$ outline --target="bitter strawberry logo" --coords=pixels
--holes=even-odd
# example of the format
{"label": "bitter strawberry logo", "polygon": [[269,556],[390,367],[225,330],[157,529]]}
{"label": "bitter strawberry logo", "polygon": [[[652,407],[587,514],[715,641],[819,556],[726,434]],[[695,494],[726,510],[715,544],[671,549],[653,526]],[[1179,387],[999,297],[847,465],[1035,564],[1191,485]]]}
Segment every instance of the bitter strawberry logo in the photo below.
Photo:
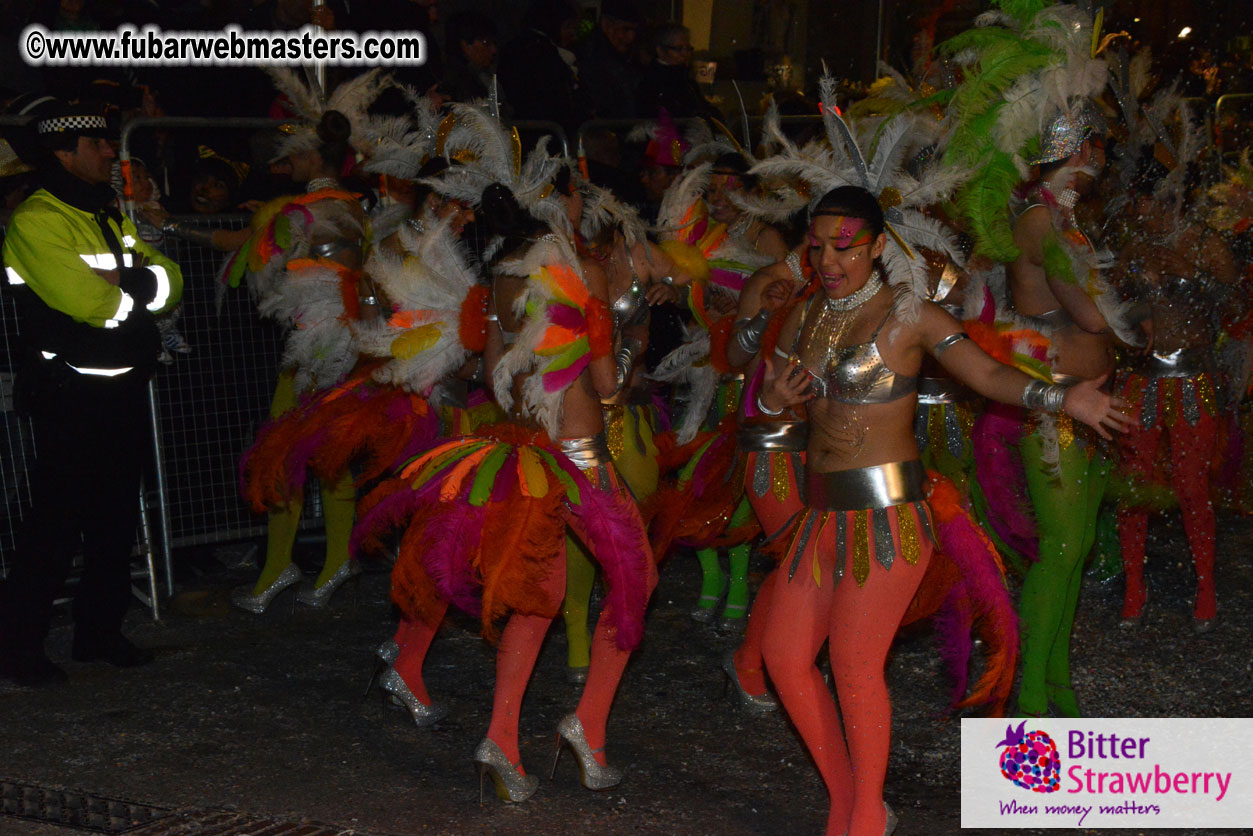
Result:
{"label": "bitter strawberry logo", "polygon": [[1060,759],[1057,746],[1048,734],[1039,730],[1025,732],[1026,720],[1015,729],[1011,725],[1007,727],[1005,739],[996,745],[1003,748],[999,762],[1002,775],[1014,784],[1034,792],[1051,793],[1059,790],[1060,774]]}

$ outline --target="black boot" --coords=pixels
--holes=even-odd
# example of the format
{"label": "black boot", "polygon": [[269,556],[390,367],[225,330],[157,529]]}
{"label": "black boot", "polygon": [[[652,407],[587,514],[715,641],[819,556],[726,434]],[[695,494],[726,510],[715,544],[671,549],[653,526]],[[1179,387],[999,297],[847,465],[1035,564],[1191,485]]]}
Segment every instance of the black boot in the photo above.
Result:
{"label": "black boot", "polygon": [[76,631],[73,643],[71,657],[78,662],[102,661],[118,667],[135,667],[147,664],[153,661],[155,657],[151,650],[137,646],[119,632],[100,639],[83,637]]}
{"label": "black boot", "polygon": [[58,684],[67,681],[68,677],[63,669],[51,661],[42,651],[24,654],[6,652],[0,652],[0,677],[24,687],[40,687]]}

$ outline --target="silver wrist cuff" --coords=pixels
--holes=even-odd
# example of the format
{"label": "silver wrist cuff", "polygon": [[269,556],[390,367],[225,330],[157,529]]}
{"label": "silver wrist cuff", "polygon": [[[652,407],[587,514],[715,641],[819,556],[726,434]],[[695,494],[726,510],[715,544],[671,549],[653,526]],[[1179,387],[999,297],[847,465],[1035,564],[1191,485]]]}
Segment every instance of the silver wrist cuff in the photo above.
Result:
{"label": "silver wrist cuff", "polygon": [[756,355],[760,349],[762,340],[770,319],[770,313],[763,309],[750,319],[741,321],[736,331],[736,343],[747,355]]}
{"label": "silver wrist cuff", "polygon": [[763,414],[769,416],[776,416],[781,415],[784,411],[784,407],[777,410],[771,410],[766,407],[762,399],[761,393],[759,393],[756,398],[756,408]]}
{"label": "silver wrist cuff", "polygon": [[1032,379],[1024,389],[1021,398],[1022,405],[1029,410],[1051,413],[1057,413],[1061,412],[1066,391],[1066,387],[1059,384],[1051,384]]}

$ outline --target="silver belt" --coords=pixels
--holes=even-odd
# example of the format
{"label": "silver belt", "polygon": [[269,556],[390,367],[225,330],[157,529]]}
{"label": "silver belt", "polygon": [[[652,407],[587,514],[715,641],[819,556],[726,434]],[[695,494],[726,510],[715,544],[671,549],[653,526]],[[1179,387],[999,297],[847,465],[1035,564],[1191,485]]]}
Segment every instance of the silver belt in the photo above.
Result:
{"label": "silver belt", "polygon": [[918,398],[916,402],[920,405],[932,405],[961,402],[974,399],[975,393],[957,381],[951,378],[939,378],[919,377],[917,383]]}
{"label": "silver belt", "polygon": [[925,470],[918,459],[850,470],[818,473],[806,470],[806,494],[809,507],[826,511],[846,511],[882,508],[925,500]]}
{"label": "silver belt", "polygon": [[310,253],[315,256],[329,259],[344,250],[355,249],[359,246],[359,242],[343,238],[336,238],[310,246]]}
{"label": "silver belt", "polygon": [[1212,370],[1212,354],[1208,347],[1195,347],[1178,349],[1167,354],[1153,352],[1140,358],[1134,369],[1136,373],[1148,378],[1179,378],[1194,377]]}
{"label": "silver belt", "polygon": [[775,422],[762,422],[742,425],[738,428],[736,438],[738,447],[744,452],[802,452],[806,450],[808,439],[808,423],[803,421],[779,421]]}
{"label": "silver belt", "polygon": [[558,440],[558,444],[562,453],[581,470],[589,470],[611,462],[609,450],[604,432],[600,432],[594,436]]}

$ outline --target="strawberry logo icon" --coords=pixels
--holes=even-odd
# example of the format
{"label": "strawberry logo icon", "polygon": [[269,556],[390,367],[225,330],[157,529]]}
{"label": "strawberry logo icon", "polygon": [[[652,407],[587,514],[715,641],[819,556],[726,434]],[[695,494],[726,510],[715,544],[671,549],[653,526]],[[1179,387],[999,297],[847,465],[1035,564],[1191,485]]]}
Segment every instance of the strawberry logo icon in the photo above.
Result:
{"label": "strawberry logo icon", "polygon": [[1001,751],[999,763],[1003,776],[1014,784],[1034,792],[1051,793],[1059,790],[1060,776],[1060,759],[1057,746],[1048,734],[1039,730],[1025,732],[1026,720],[1016,728],[1007,725],[1006,738],[996,745],[1005,748]]}

